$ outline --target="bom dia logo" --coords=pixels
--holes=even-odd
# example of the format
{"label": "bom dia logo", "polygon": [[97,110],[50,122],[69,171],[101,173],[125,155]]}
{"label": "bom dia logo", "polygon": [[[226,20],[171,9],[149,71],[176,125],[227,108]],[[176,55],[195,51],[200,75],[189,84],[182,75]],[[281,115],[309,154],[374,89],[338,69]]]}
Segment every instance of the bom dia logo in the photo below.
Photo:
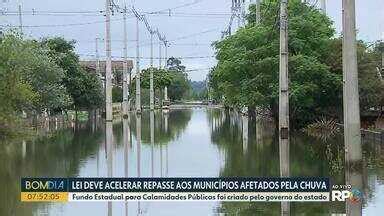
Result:
{"label": "bom dia logo", "polygon": [[48,179],[50,178],[44,179],[28,179],[24,178],[26,179],[22,179],[22,183],[21,186],[22,191],[32,191],[37,192],[42,191],[40,192],[51,191],[65,191],[67,188],[67,184],[66,180],[62,179]]}
{"label": "bom dia logo", "polygon": [[358,189],[353,188],[349,190],[337,191],[339,190],[333,190],[332,193],[332,201],[343,201],[343,202],[347,200],[352,203],[360,203],[363,199],[363,193]]}

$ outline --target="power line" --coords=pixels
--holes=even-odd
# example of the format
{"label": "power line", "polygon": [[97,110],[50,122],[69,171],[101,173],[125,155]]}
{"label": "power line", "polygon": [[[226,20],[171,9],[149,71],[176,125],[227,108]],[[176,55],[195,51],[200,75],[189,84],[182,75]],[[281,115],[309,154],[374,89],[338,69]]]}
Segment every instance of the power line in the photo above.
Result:
{"label": "power line", "polygon": [[[221,29],[219,28],[214,28],[216,29],[212,29],[200,32],[194,33],[188,35],[182,36],[168,40],[168,42],[172,42],[186,39],[193,37],[199,36],[207,33],[213,32]],[[146,41],[140,44],[140,46],[150,46],[151,44],[149,40]],[[132,47],[128,47],[130,48],[134,48],[134,46],[130,46]],[[158,42],[158,44],[162,43],[163,42]],[[173,47],[173,42],[172,45]]]}
{"label": "power line", "polygon": [[169,41],[174,41],[186,39],[192,37],[198,36],[208,33],[216,31],[220,29],[221,28],[213,28],[215,29],[211,29],[195,33],[179,37],[172,39]]}
{"label": "power line", "polygon": [[[211,58],[215,58],[215,56],[213,55],[211,56],[186,56],[176,57],[174,58],[181,59],[200,59]],[[93,57],[96,55],[92,54],[78,54],[81,56]],[[124,57],[122,56],[112,56],[112,57],[117,59],[122,58]],[[138,58],[143,59],[147,59],[148,60],[152,58],[150,57],[139,57]],[[138,57],[135,56],[126,56],[129,58],[136,58]],[[159,57],[154,57],[154,59],[159,59]],[[102,56],[100,57],[104,57],[106,56]]]}
{"label": "power line", "polygon": [[[78,23],[60,24],[55,24],[37,25],[23,25],[23,27],[30,28],[50,27],[64,27],[79,26],[90,25],[94,24],[105,23],[106,21],[104,20],[102,21],[86,22]],[[14,27],[19,27],[15,25],[0,25],[0,27],[9,27],[13,28]],[[121,18],[117,18],[119,19],[111,19],[111,23],[113,21],[119,21],[123,19]]]}
{"label": "power line", "polygon": [[169,8],[153,12],[150,12],[150,14],[162,13],[162,12],[166,11],[170,11],[182,8],[191,6],[199,3],[203,1],[204,0],[196,0],[193,2],[187,3],[182,5],[171,8]]}
{"label": "power line", "polygon": [[[143,12],[144,15],[160,17],[179,18],[194,18],[215,19],[222,19],[226,18],[231,15],[229,14],[217,13],[218,14],[212,13],[167,13],[153,14],[150,12]],[[64,12],[58,13],[52,13],[30,12],[22,12],[20,13],[24,16],[50,16],[61,17],[76,16],[97,17],[104,16],[103,12],[97,13],[80,13],[72,12],[62,13]],[[15,12],[5,12],[1,14],[4,16],[16,16],[20,14],[16,12]],[[133,17],[131,13],[129,17]]]}
{"label": "power line", "polygon": [[[33,15],[44,14],[101,14],[105,12],[106,11],[101,10],[89,11],[42,11],[33,9],[29,11],[26,10],[22,11],[22,14],[25,15],[29,14]],[[2,15],[12,14],[16,14],[19,12],[17,11],[6,11],[1,13],[3,14]]]}
{"label": "power line", "polygon": [[173,43],[172,46],[210,46],[213,44],[211,43]]}

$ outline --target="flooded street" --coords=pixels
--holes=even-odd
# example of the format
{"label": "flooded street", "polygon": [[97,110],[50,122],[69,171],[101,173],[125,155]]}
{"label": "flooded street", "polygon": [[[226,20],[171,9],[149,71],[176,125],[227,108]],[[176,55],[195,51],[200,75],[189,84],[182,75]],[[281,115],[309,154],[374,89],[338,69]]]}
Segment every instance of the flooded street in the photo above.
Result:
{"label": "flooded street", "polygon": [[[0,215],[12,216],[37,215],[166,215],[227,215],[279,215],[282,207],[280,203],[184,202],[159,202],[99,203],[95,202],[58,204],[50,203],[20,203],[20,178],[25,176],[54,177],[221,177],[244,176],[259,177],[280,176],[281,167],[288,167],[290,176],[319,176],[330,177],[334,184],[345,184],[346,176],[352,176],[361,182],[364,196],[363,215],[381,215],[384,210],[384,144],[364,140],[364,167],[362,171],[352,173],[344,167],[344,152],[342,135],[325,141],[299,133],[291,136],[288,157],[279,154],[279,146],[273,123],[264,120],[248,118],[222,109],[196,108],[187,110],[172,110],[166,114],[159,111],[153,113],[145,112],[141,116],[132,115],[126,120],[115,121],[107,126],[100,120],[55,130],[55,125],[50,125],[51,132],[32,140],[12,142],[0,141],[0,183],[1,187],[0,200]],[[346,214],[346,205],[342,202],[330,203],[291,203],[288,209],[292,215],[311,215],[315,211],[319,215]],[[112,138],[113,132],[113,145],[105,146],[106,137]]]}

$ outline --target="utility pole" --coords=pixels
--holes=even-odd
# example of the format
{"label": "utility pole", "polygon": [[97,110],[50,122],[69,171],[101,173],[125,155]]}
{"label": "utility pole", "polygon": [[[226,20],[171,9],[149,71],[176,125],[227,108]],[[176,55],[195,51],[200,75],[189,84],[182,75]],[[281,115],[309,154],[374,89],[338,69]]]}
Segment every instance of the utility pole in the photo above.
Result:
{"label": "utility pole", "polygon": [[151,151],[151,173],[153,178],[154,176],[154,140],[155,142],[154,137],[155,133],[154,132],[154,119],[155,121],[154,111],[150,111],[150,135]]}
{"label": "utility pole", "polygon": [[22,9],[21,0],[19,2],[18,8],[19,22],[19,29],[21,34],[23,34],[23,28],[22,13]]}
{"label": "utility pole", "polygon": [[124,36],[124,53],[123,72],[123,118],[127,118],[128,116],[129,106],[128,99],[129,101],[128,78],[128,59],[127,54],[128,56],[128,50],[127,45],[128,45],[127,26],[127,19],[126,15],[127,13],[127,9],[126,4],[124,10],[123,14],[123,18],[124,22],[123,21],[124,27],[123,26]]}
{"label": "utility pole", "polygon": [[343,65],[344,87],[343,97],[344,107],[344,136],[346,161],[352,163],[352,164],[361,162],[362,158],[361,135],[359,101],[358,76],[357,63],[357,48],[356,35],[355,12],[355,0],[343,0]]}
{"label": "utility pole", "polygon": [[136,111],[139,115],[141,112],[141,98],[140,75],[140,56],[139,34],[139,17],[137,17],[136,21],[136,35],[137,39],[136,52]]}
{"label": "utility pole", "polygon": [[154,82],[153,65],[153,47],[153,33],[151,29],[150,33],[151,41],[151,60],[150,65],[151,63],[150,76],[150,110],[154,110]]}
{"label": "utility pole", "polygon": [[[289,160],[289,90],[288,67],[288,13],[287,9],[288,5],[288,0],[280,0],[280,56],[279,83],[279,141],[280,163],[280,177],[288,177],[290,172],[289,163],[284,162]],[[287,202],[281,202],[281,215],[289,215],[290,204]]]}
{"label": "utility pole", "polygon": [[322,13],[326,13],[326,0],[321,0],[320,5],[321,3],[321,10],[324,12]]}
{"label": "utility pole", "polygon": [[[168,41],[165,40],[164,42],[165,50],[165,64],[164,68],[167,69],[167,60],[168,56],[167,58],[168,52],[167,54],[168,50]],[[164,88],[164,98],[166,105],[165,103],[165,108],[168,108],[168,89],[166,85]]]}
{"label": "utility pole", "polygon": [[154,31],[148,22],[145,16],[142,16],[142,20],[144,23],[147,29],[150,34],[150,50],[151,54],[150,61],[150,110],[154,111],[154,86],[153,61],[153,35],[157,32],[155,31]]}
{"label": "utility pole", "polygon": [[168,56],[168,41],[165,40],[164,43],[165,50],[165,54],[164,58],[165,62],[164,68],[167,69],[167,65],[168,67],[167,62],[168,58],[167,60]]}
{"label": "utility pole", "polygon": [[[113,173],[113,133],[113,128],[112,123],[113,119],[112,106],[112,71],[111,48],[111,27],[110,18],[111,12],[110,8],[111,4],[111,0],[106,0],[105,10],[106,12],[106,33],[105,37],[106,47],[106,65],[105,80],[106,78],[105,85],[105,93],[106,109],[105,107],[106,117],[105,121],[106,123],[106,132],[105,141],[107,153],[108,169],[108,177],[112,177]],[[112,215],[112,203],[108,201],[108,215]]]}
{"label": "utility pole", "polygon": [[152,68],[154,65],[154,49],[153,38],[154,32],[152,31],[151,30],[150,35],[151,46],[150,49],[150,56],[151,54],[150,59],[150,64]]}
{"label": "utility pole", "polygon": [[106,100],[106,121],[111,121],[113,120],[112,111],[112,70],[111,49],[111,29],[110,16],[110,12],[111,0],[106,0],[106,35],[105,39],[106,43],[106,74],[105,72],[106,82],[105,94]]}
{"label": "utility pole", "polygon": [[96,68],[96,73],[101,79],[102,75],[101,77],[100,61],[99,48],[98,49],[99,45],[99,42],[100,38],[96,38],[95,41],[95,50],[96,66],[95,70]]}
{"label": "utility pole", "polygon": [[260,24],[261,20],[261,11],[260,4],[260,0],[256,0],[256,25]]}
{"label": "utility pole", "polygon": [[162,67],[162,46],[160,38],[159,39],[159,69],[163,68]]}

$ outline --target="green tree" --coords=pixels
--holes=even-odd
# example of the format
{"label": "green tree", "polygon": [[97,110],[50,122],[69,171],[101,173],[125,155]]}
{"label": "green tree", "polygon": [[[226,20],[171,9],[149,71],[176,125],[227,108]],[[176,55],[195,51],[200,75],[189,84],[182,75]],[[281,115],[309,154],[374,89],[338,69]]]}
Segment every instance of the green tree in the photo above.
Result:
{"label": "green tree", "polygon": [[22,40],[19,36],[12,34],[6,34],[0,38],[0,102],[0,135],[6,134],[10,133],[9,128],[14,125],[18,112],[20,112],[24,109],[33,107],[33,104],[37,101],[39,97],[38,93],[33,90],[33,86],[31,84],[23,75],[29,73],[29,58],[27,58],[32,50],[28,49],[27,48]]}
{"label": "green tree", "polygon": [[[140,77],[141,81],[141,87],[144,89],[149,89],[150,85],[150,72],[152,69],[154,76],[154,86],[155,90],[162,91],[166,85],[168,88],[168,95],[171,100],[180,100],[185,97],[188,93],[190,89],[190,85],[187,74],[185,71],[185,66],[181,65],[181,61],[179,59],[173,58],[168,59],[167,64],[167,69],[149,68],[143,70]],[[135,95],[135,90],[136,82],[133,78],[131,90],[131,95]],[[149,92],[143,91],[144,94]]]}
{"label": "green tree", "polygon": [[34,41],[25,41],[24,43],[33,51],[30,55],[29,59],[31,60],[30,66],[30,71],[23,75],[31,84],[33,88],[39,95],[39,99],[34,105],[34,111],[39,113],[45,109],[51,112],[60,111],[73,104],[72,99],[63,84],[64,72],[59,66],[55,64],[47,53],[47,49],[42,49],[38,43]]}
{"label": "green tree", "polygon": [[172,101],[184,99],[186,97],[190,90],[190,84],[186,73],[181,73],[177,71],[170,71],[173,76],[172,82],[171,83],[168,87],[168,95],[171,101],[172,99]]}
{"label": "green tree", "polygon": [[103,102],[103,91],[100,80],[97,75],[89,71],[88,72],[80,66],[79,62],[79,58],[76,54],[74,50],[75,41],[66,41],[65,39],[58,37],[52,38],[43,39],[41,43],[43,47],[47,47],[49,56],[64,70],[64,74],[63,83],[73,100],[75,110],[89,110],[98,108],[102,106]]}
{"label": "green tree", "polygon": [[[263,20],[260,25],[254,25],[255,7],[251,7],[251,12],[248,18],[249,24],[243,28],[239,29],[235,34],[215,43],[217,54],[218,64],[212,71],[210,75],[210,84],[214,91],[213,95],[227,105],[237,107],[247,106],[252,109],[257,106],[267,109],[277,118],[278,104],[279,41],[279,29],[277,24],[279,7],[279,1],[273,0],[267,0],[262,3],[261,8]],[[325,60],[330,51],[331,39],[335,33],[330,19],[321,12],[297,0],[291,0],[289,4],[289,64],[290,86],[290,105],[291,121],[295,126],[300,127],[321,115],[330,113],[329,107],[333,107],[339,104],[341,94],[342,78],[340,74],[332,73]]]}
{"label": "green tree", "polygon": [[188,75],[185,71],[186,67],[182,65],[180,60],[176,58],[172,57],[167,60],[167,67],[173,78],[172,81],[168,87],[168,95],[171,101],[180,100],[184,98],[188,95],[188,94],[191,88],[190,83],[188,79]]}
{"label": "green tree", "polygon": [[150,73],[152,70],[154,77],[154,88],[157,89],[162,89],[166,86],[169,86],[171,83],[173,78],[171,74],[170,74],[168,70],[155,68],[151,67],[143,70],[140,79],[141,77],[141,84],[142,88],[149,89],[150,87]]}
{"label": "green tree", "polygon": [[[359,88],[360,100],[360,108],[362,116],[364,116],[365,112],[372,108],[380,109],[384,104],[384,83],[379,77],[378,70],[381,66],[381,54],[380,47],[381,43],[377,43],[373,44],[373,46],[363,42],[364,41],[358,41],[357,51],[358,63]],[[332,72],[337,74],[342,75],[342,38],[337,38],[332,40],[331,51],[328,57],[326,61],[329,65]],[[342,113],[342,108],[341,103],[339,109],[340,117]]]}
{"label": "green tree", "polygon": [[104,99],[103,90],[100,79],[96,74],[87,72],[81,68],[80,73],[75,76],[70,78],[71,82],[70,84],[71,88],[70,93],[71,91],[74,102],[74,106],[75,110],[91,110],[96,109],[102,107]]}

